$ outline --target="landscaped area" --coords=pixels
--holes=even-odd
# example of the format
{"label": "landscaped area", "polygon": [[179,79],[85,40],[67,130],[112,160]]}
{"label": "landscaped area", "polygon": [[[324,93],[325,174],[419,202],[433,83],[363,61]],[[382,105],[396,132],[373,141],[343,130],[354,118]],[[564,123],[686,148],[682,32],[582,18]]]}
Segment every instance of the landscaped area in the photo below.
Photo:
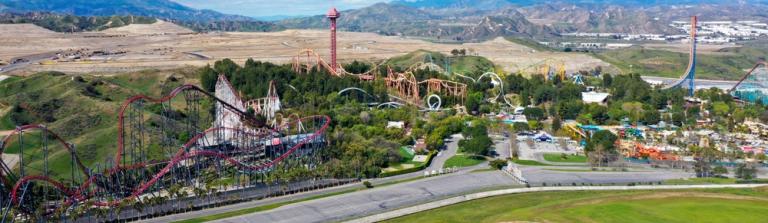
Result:
{"label": "landscaped area", "polygon": [[593,191],[547,192],[508,195],[476,200],[419,213],[387,221],[388,222],[689,222],[764,222],[768,215],[768,187],[749,189],[715,189],[693,190],[647,191]]}
{"label": "landscaped area", "polygon": [[548,166],[550,165],[546,164],[536,161],[532,160],[522,160],[516,159],[518,160],[513,160],[513,162],[520,165],[535,166]]}
{"label": "landscaped area", "polygon": [[461,154],[457,154],[446,161],[443,166],[444,168],[453,167],[465,167],[477,165],[485,161],[485,158],[480,156],[474,156]]}
{"label": "landscaped area", "polygon": [[546,161],[553,162],[578,163],[583,163],[587,161],[587,157],[582,155],[569,154],[553,153],[547,153],[543,155]]}
{"label": "landscaped area", "polygon": [[401,147],[398,151],[399,154],[401,158],[399,162],[397,162],[389,163],[389,167],[384,169],[383,168],[383,172],[390,172],[395,171],[412,168],[419,165],[423,163],[423,162],[412,161],[415,155],[408,147]]}

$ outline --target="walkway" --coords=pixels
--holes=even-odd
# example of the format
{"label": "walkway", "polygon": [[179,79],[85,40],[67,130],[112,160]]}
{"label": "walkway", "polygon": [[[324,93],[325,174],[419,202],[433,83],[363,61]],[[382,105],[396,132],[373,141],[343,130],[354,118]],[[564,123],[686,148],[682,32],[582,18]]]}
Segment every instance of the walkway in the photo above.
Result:
{"label": "walkway", "polygon": [[315,200],[293,204],[267,211],[254,213],[220,220],[215,222],[332,222],[366,216],[405,207],[480,190],[501,187],[509,187],[515,185],[514,181],[508,176],[498,171],[475,172],[471,174],[468,169],[458,173],[434,177],[416,181],[403,183]]}
{"label": "walkway", "polygon": [[464,137],[460,134],[454,134],[450,138],[445,140],[446,149],[441,151],[434,157],[430,166],[425,170],[430,171],[442,169],[444,164],[448,159],[456,154],[458,150],[458,142]]}

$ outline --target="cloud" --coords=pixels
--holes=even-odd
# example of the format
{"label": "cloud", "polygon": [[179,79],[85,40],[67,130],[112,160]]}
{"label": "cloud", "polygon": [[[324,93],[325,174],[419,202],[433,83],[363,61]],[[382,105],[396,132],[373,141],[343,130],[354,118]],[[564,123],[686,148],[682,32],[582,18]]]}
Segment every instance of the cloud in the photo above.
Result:
{"label": "cloud", "polygon": [[261,17],[283,15],[289,16],[306,15],[313,15],[324,14],[331,7],[335,7],[341,10],[353,9],[368,6],[380,2],[387,2],[391,0],[338,0],[334,1],[324,0],[232,0],[228,1],[212,0],[176,0],[177,2],[194,8],[203,9],[211,9],[225,13],[242,15],[256,17]]}

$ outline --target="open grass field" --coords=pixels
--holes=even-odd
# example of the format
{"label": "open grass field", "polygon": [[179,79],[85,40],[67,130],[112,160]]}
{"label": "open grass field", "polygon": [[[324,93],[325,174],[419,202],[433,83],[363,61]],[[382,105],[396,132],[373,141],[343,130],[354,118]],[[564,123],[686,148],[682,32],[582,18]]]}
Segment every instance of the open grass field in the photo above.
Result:
{"label": "open grass field", "polygon": [[562,156],[560,153],[546,153],[548,154],[544,154],[544,159],[547,161],[552,162],[556,162],[577,163],[583,163],[587,161],[587,157],[582,155],[566,155],[564,160]]}
{"label": "open grass field", "polygon": [[452,157],[451,157],[447,160],[446,161],[443,166],[444,168],[453,167],[465,167],[477,165],[485,161],[484,157],[475,156],[471,156],[462,154],[458,154]]}
{"label": "open grass field", "polygon": [[582,222],[709,222],[713,223],[726,222],[764,222],[768,217],[768,188],[755,188],[753,189],[720,189],[657,191],[586,191],[564,192],[546,192],[510,195],[475,200],[390,220],[385,222]]}
{"label": "open grass field", "polygon": [[[625,73],[633,72],[648,76],[655,76],[675,78],[679,77],[685,71],[688,61],[688,53],[638,47],[606,51],[601,53],[593,54],[595,57],[611,64]],[[732,48],[724,48],[708,53],[698,53],[697,60],[696,74],[697,78],[721,80],[737,80],[743,76],[746,72],[745,70],[750,68],[761,58],[766,54],[766,50],[760,48],[750,47],[736,47]]]}

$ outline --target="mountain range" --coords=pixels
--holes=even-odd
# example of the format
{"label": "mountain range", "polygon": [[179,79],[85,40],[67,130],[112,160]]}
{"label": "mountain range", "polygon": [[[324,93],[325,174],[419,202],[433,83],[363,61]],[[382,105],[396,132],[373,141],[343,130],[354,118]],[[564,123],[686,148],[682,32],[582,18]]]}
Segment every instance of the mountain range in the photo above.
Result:
{"label": "mountain range", "polygon": [[[379,3],[363,8],[343,11],[339,23],[339,29],[344,31],[373,32],[388,35],[417,36],[446,41],[479,41],[502,36],[547,38],[556,36],[560,33],[573,32],[671,33],[680,32],[667,25],[672,21],[685,20],[692,15],[698,15],[703,20],[740,20],[744,19],[768,21],[768,0],[740,0],[732,1],[710,0],[576,0],[543,2],[534,0],[395,0],[388,3]],[[14,13],[46,12],[84,16],[98,16],[131,15],[157,18],[174,22],[201,31],[272,31],[286,29],[327,29],[328,22],[324,15],[280,19],[265,17],[275,21],[261,21],[250,17],[226,14],[210,10],[194,9],[169,0],[0,0],[0,12]]]}
{"label": "mountain range", "polygon": [[249,21],[255,19],[244,16],[226,14],[211,10],[202,10],[191,8],[169,0],[0,0],[0,12],[26,13],[31,12],[48,12],[81,16],[101,16],[128,15],[152,17],[167,20],[198,21],[232,20],[239,21]]}

